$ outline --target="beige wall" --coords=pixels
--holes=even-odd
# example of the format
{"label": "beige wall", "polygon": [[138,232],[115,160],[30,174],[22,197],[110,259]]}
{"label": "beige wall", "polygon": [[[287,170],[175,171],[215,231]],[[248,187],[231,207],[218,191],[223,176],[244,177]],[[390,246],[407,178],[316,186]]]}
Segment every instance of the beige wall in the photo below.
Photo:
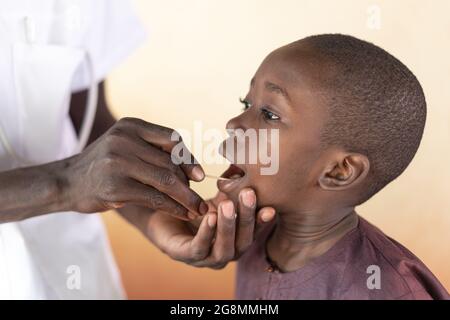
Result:
{"label": "beige wall", "polygon": [[[450,180],[450,125],[450,91],[448,87],[450,82],[450,18],[450,1],[409,1],[369,1],[361,0],[331,1],[283,0],[277,1],[247,0],[241,1],[173,0],[169,1],[139,0],[134,2],[138,13],[149,32],[149,41],[110,75],[108,88],[111,105],[117,116],[134,116],[171,127],[191,129],[194,120],[202,120],[205,127],[223,128],[227,119],[239,112],[241,107],[237,102],[238,97],[245,94],[251,77],[265,55],[278,46],[312,34],[329,32],[350,34],[373,42],[385,48],[409,66],[421,81],[427,97],[429,114],[423,143],[413,163],[402,176],[366,204],[359,208],[359,212],[391,236],[405,245],[423,260],[450,290],[450,200],[448,184]],[[124,282],[130,298],[232,298],[234,265],[219,272],[193,268],[171,261],[113,214],[105,214],[114,250],[123,274]],[[368,7],[377,4],[381,10],[381,29],[368,28]],[[194,187],[204,196],[211,196],[215,191],[214,183],[209,181]],[[218,173],[224,167],[206,166],[207,171]]]}

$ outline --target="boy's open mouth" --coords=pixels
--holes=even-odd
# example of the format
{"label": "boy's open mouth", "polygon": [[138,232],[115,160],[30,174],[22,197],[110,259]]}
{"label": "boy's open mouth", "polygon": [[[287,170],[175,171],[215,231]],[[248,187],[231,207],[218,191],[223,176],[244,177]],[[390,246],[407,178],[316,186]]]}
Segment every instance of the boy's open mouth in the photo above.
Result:
{"label": "boy's open mouth", "polygon": [[232,164],[229,167],[221,176],[230,180],[218,180],[217,182],[217,186],[221,192],[228,192],[230,191],[238,185],[242,181],[245,176],[245,171],[241,168],[236,165]]}

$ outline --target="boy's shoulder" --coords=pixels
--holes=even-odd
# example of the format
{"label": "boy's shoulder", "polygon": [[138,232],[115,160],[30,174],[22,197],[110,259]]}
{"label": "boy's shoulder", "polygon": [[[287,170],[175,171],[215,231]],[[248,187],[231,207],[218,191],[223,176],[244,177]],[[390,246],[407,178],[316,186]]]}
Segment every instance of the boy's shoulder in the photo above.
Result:
{"label": "boy's shoulder", "polygon": [[286,273],[268,272],[269,268],[265,252],[265,243],[270,232],[261,235],[247,253],[239,260],[237,280],[237,298],[244,299],[450,299],[449,294],[427,267],[413,254],[407,249],[361,217],[358,226],[337,242],[337,244],[323,255],[315,259],[297,271]]}
{"label": "boy's shoulder", "polygon": [[349,248],[346,251],[346,268],[343,273],[337,298],[342,299],[359,297],[363,299],[450,299],[449,294],[423,262],[409,250],[398,242],[387,236],[379,229],[361,217],[356,232],[357,236],[348,244]]}

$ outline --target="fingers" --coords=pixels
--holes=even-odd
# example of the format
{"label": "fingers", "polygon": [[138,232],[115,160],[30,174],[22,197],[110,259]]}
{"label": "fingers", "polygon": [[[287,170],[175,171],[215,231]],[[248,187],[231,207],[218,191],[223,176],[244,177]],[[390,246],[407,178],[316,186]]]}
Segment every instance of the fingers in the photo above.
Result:
{"label": "fingers", "polygon": [[187,209],[171,198],[153,187],[144,185],[136,181],[130,179],[128,182],[123,184],[121,190],[117,190],[113,203],[128,203],[142,206],[156,210],[162,211],[176,218],[183,220],[190,220],[191,218]]}
{"label": "fingers", "polygon": [[123,165],[127,167],[122,169],[128,176],[146,185],[152,186],[154,188],[167,195],[182,205],[191,212],[196,213],[205,214],[208,210],[208,206],[200,196],[191,189],[174,173],[170,170],[147,163],[137,159],[129,161]]}
{"label": "fingers", "polygon": [[209,255],[215,233],[215,229],[217,222],[217,214],[207,214],[203,219],[198,229],[197,233],[191,242],[190,249],[190,259],[194,261],[199,261],[205,259]]}
{"label": "fingers", "polygon": [[155,145],[159,147],[163,150],[170,153],[173,147],[179,142],[179,138],[177,137],[176,132],[172,129],[155,124],[147,122],[141,119],[135,118],[131,118],[127,117],[119,120],[118,125],[132,130],[139,136],[150,144]]}
{"label": "fingers", "polygon": [[216,269],[222,268],[230,261],[234,258],[235,252],[235,236],[236,216],[233,203],[229,199],[220,203],[218,209],[218,218],[216,230],[216,237],[209,256],[205,259],[192,264],[193,265],[199,267],[205,266]]}
{"label": "fingers", "polygon": [[190,256],[189,257],[191,242],[193,238],[192,231],[189,227],[188,223],[179,219],[175,219],[160,211],[157,211],[150,215],[147,225],[145,235],[150,239],[153,244],[163,252],[169,255],[173,259],[188,263],[192,260]]}
{"label": "fingers", "polygon": [[[182,141],[181,137],[177,132],[172,129],[150,123],[140,119],[132,118],[125,118],[120,120],[121,125],[133,128],[138,135],[147,142],[151,144],[159,147],[166,152],[172,155],[172,161],[177,160],[177,165],[181,164],[181,167],[187,176],[194,181],[201,181],[204,177],[204,172],[202,168],[198,163],[195,158],[186,147]],[[174,151],[178,151],[182,150],[182,155],[177,152],[171,152]],[[176,150],[172,150],[176,147]]]}
{"label": "fingers", "polygon": [[181,164],[180,166],[186,175],[190,179],[194,181],[199,182],[203,180],[205,176],[204,172],[202,168],[198,163],[197,160],[193,160],[196,162],[192,164]]}
{"label": "fingers", "polygon": [[255,219],[256,197],[255,193],[252,189],[246,188],[239,193],[239,212],[237,220],[236,241],[236,257],[238,257],[249,248],[252,243],[254,239]]}
{"label": "fingers", "polygon": [[134,154],[138,158],[147,163],[151,164],[168,169],[174,173],[184,182],[188,185],[188,181],[185,174],[181,168],[173,163],[169,154],[139,138],[140,139],[130,139],[127,143],[125,147],[127,152]]}
{"label": "fingers", "polygon": [[219,259],[227,262],[234,257],[235,240],[236,214],[234,208],[233,201],[227,200],[219,204],[218,211],[218,223],[216,238],[212,252],[212,254],[219,258]]}
{"label": "fingers", "polygon": [[[189,253],[184,261],[196,267],[207,267],[215,269],[219,269],[225,267],[229,261],[233,260],[246,251],[253,242],[258,233],[262,231],[270,222],[274,220],[276,214],[274,208],[268,207],[261,208],[255,216],[256,204],[256,196],[254,191],[248,187],[240,191],[238,207],[240,212],[237,216],[233,203],[229,200],[223,200],[217,204],[217,219],[211,221],[212,225],[208,229],[208,221],[204,218],[190,247]],[[206,217],[216,217],[212,208]],[[222,198],[219,193],[216,200]],[[211,207],[216,207],[212,202]]]}

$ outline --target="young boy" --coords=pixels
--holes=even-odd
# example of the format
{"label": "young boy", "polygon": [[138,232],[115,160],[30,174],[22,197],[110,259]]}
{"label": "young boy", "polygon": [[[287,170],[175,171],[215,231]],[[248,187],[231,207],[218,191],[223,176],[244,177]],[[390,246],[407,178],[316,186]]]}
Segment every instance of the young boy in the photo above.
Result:
{"label": "young boy", "polygon": [[[262,63],[251,82],[250,90],[243,102],[245,112],[228,122],[228,129],[278,129],[280,150],[278,174],[272,175],[260,175],[261,164],[234,164],[222,175],[232,179],[218,182],[218,188],[236,202],[239,190],[251,186],[256,192],[259,206],[272,206],[277,210],[278,220],[258,237],[253,245],[239,260],[237,279],[237,299],[450,299],[449,294],[422,262],[403,246],[357,215],[354,207],[366,201],[403,172],[416,153],[422,136],[426,117],[426,103],[420,83],[407,67],[384,50],[370,43],[345,35],[329,34],[309,37],[275,50]],[[245,146],[238,144],[236,151]]]}

